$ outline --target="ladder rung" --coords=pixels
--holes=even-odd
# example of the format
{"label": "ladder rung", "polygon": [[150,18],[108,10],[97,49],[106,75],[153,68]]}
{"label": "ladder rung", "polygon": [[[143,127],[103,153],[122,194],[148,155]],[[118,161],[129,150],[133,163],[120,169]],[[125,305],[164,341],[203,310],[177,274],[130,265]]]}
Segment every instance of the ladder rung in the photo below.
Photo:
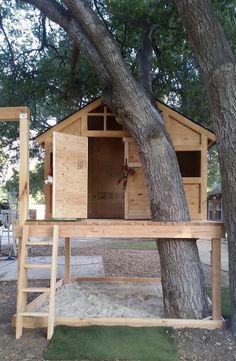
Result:
{"label": "ladder rung", "polygon": [[51,264],[25,264],[25,266],[24,267],[28,269],[49,269],[51,268]]}
{"label": "ladder rung", "polygon": [[28,242],[27,241],[26,246],[52,246],[53,244],[53,242],[49,241],[44,241],[40,242]]}
{"label": "ladder rung", "polygon": [[19,314],[23,317],[48,317],[48,313],[46,312],[22,312]]}
{"label": "ladder rung", "polygon": [[50,288],[37,287],[33,288],[34,287],[30,288],[25,288],[21,291],[25,293],[35,292],[40,293],[49,292],[50,290]]}

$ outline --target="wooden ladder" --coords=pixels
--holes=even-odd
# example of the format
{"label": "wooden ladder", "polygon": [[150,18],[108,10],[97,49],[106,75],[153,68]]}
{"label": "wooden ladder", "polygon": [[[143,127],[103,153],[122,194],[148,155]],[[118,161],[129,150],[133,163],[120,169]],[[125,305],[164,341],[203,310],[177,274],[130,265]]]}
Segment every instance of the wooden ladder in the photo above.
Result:
{"label": "wooden ladder", "polygon": [[[55,295],[56,288],[57,266],[58,245],[59,237],[59,225],[53,225],[52,232],[52,241],[31,242],[29,239],[30,233],[30,226],[28,225],[23,226],[23,231],[19,253],[18,277],[17,290],[17,301],[16,324],[16,340],[21,337],[23,330],[23,317],[48,317],[47,339],[50,340],[54,331],[54,325]],[[49,288],[37,287],[28,287],[27,269],[51,269],[50,286]],[[49,305],[48,312],[27,312],[27,293],[40,293],[49,292]],[[33,247],[35,246],[47,246],[52,247],[52,255],[50,264],[33,264],[27,263],[28,255],[28,247]]]}

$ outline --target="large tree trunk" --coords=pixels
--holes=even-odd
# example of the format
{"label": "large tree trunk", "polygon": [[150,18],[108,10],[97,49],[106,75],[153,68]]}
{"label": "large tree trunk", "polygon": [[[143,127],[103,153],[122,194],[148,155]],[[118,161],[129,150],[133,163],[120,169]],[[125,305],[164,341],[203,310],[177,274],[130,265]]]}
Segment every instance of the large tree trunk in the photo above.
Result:
{"label": "large tree trunk", "polygon": [[236,336],[236,62],[220,25],[214,13],[210,0],[175,0],[180,14],[190,39],[200,66],[203,75],[211,109],[219,154],[223,194],[223,200],[225,224],[228,237],[229,257],[229,265],[230,287],[232,310],[232,321],[231,323],[233,332]]}
{"label": "large tree trunk", "polygon": [[[149,192],[153,220],[168,221],[186,221],[190,220],[187,204],[174,148],[164,127],[162,117],[146,95],[145,91],[135,80],[131,75],[124,62],[116,45],[105,27],[93,11],[87,6],[83,0],[63,0],[66,8],[62,8],[56,1],[32,0],[26,0],[40,9],[51,19],[61,25],[74,41],[87,56],[101,81],[104,91],[104,96],[107,102],[121,123],[123,123],[138,145],[141,160],[146,176]],[[202,318],[209,314],[209,310],[198,252],[195,239],[191,241],[181,240],[159,240],[159,251],[161,260],[163,289],[165,310],[168,317],[193,318]]]}

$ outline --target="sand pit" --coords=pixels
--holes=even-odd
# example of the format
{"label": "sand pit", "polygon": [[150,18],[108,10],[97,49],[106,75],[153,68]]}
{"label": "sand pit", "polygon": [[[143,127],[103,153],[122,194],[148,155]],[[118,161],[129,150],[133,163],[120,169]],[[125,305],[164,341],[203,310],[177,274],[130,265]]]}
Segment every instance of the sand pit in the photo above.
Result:
{"label": "sand pit", "polygon": [[[56,294],[55,313],[56,317],[113,317],[136,318],[164,318],[164,312],[161,284],[157,283],[132,283],[124,284],[97,282],[73,283],[67,284],[57,290]],[[48,303],[41,306],[39,311],[46,312],[48,309]]]}

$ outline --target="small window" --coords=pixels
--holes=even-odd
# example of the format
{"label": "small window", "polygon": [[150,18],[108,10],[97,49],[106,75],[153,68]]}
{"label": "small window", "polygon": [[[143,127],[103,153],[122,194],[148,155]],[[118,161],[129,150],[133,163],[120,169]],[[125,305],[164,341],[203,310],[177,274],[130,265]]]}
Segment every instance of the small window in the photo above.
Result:
{"label": "small window", "polygon": [[176,153],[179,166],[182,177],[200,177],[201,175],[201,152],[199,151],[177,151]]}
{"label": "small window", "polygon": [[104,117],[102,116],[88,116],[88,130],[104,130]]}
{"label": "small window", "polygon": [[115,117],[113,116],[107,116],[106,123],[106,129],[109,130],[123,130],[122,125],[121,125],[117,122]]}

